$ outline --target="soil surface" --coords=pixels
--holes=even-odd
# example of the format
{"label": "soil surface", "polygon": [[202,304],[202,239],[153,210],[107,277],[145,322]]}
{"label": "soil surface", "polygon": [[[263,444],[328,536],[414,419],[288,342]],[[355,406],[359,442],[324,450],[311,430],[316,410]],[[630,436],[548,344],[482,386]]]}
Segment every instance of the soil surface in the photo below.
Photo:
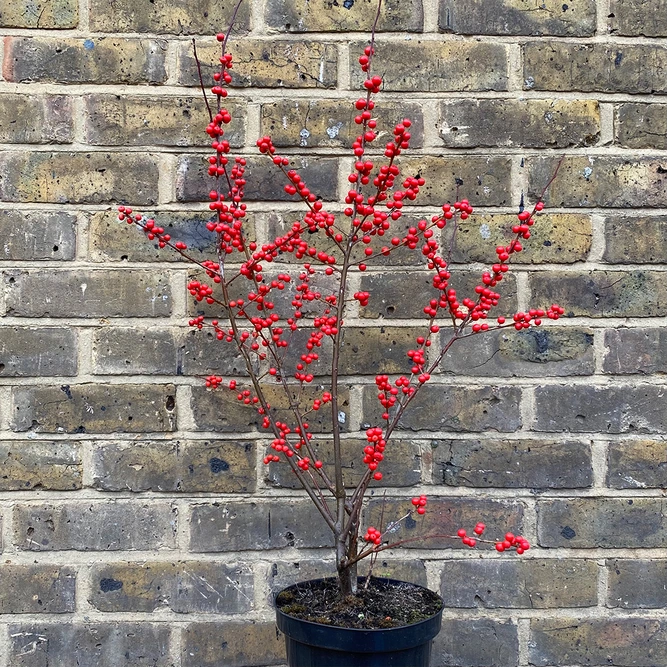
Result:
{"label": "soil surface", "polygon": [[276,605],[283,613],[303,620],[340,627],[363,629],[379,629],[410,625],[431,617],[442,608],[442,600],[438,595],[429,590],[410,583],[371,578],[368,588],[364,588],[366,582],[365,578],[359,578],[359,589],[357,595],[340,598],[336,578],[320,580],[308,581],[290,587],[279,594],[276,599]]}

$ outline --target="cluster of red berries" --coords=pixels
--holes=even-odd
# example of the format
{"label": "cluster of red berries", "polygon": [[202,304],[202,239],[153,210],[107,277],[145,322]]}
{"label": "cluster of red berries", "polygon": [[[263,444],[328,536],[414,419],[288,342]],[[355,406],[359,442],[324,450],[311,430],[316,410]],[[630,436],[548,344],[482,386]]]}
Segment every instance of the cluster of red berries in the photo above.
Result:
{"label": "cluster of red berries", "polygon": [[[472,548],[477,545],[477,539],[473,537],[467,535],[467,531],[462,528],[457,531],[457,536],[461,539],[463,544]],[[486,527],[484,523],[478,522],[473,530],[473,532],[480,538]]]}
{"label": "cluster of red berries", "polygon": [[427,498],[424,494],[419,496],[411,499],[412,505],[416,507],[416,510],[418,514],[422,515],[426,513]]}
{"label": "cluster of red berries", "polygon": [[504,540],[496,542],[495,548],[499,553],[514,548],[517,554],[521,555],[530,548],[529,542],[521,536],[516,536],[509,531],[505,536]]}
{"label": "cluster of red berries", "polygon": [[367,529],[364,539],[367,543],[372,543],[379,546],[382,540],[382,536],[381,532],[370,525]]}
{"label": "cluster of red berries", "polygon": [[386,446],[386,441],[383,436],[383,429],[378,427],[367,428],[366,435],[368,444],[364,449],[364,457],[363,462],[367,465],[369,470],[373,473],[373,478],[378,481],[382,479],[382,474],[377,469],[378,465],[384,458],[384,453]]}

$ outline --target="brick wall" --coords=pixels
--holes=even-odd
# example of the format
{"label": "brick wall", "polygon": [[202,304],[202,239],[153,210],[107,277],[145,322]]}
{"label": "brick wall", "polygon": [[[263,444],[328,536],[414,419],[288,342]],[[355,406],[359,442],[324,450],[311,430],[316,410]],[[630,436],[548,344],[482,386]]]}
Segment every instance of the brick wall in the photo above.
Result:
{"label": "brick wall", "polygon": [[[126,202],[158,215],[175,235],[204,253],[211,240],[199,230],[206,216],[205,111],[198,91],[189,35],[202,35],[198,49],[205,64],[215,58],[215,42],[206,36],[227,26],[231,3],[209,0],[0,0],[3,45],[0,90],[0,222],[2,279],[0,353],[0,667],[261,666],[283,663],[283,649],[272,622],[271,593],[289,582],[331,572],[327,531],[284,468],[261,465],[266,445],[254,414],[201,387],[205,370],[232,374],[239,361],[183,325],[194,309],[185,292],[189,270],[114,219],[113,202]],[[558,301],[570,317],[542,330],[470,339],[445,363],[387,455],[387,513],[399,513],[414,493],[429,493],[426,526],[446,530],[485,519],[492,534],[507,527],[521,530],[538,548],[521,558],[467,551],[444,541],[415,544],[380,561],[379,571],[432,586],[447,603],[433,666],[667,665],[667,515],[663,496],[667,482],[667,337],[664,331],[667,301],[667,62],[667,7],[664,0],[579,0],[533,4],[510,0],[388,0],[380,22],[376,66],[386,79],[378,117],[387,124],[406,114],[414,120],[414,148],[405,162],[429,177],[419,216],[453,196],[455,177],[479,213],[461,228],[453,253],[464,283],[477,263],[488,259],[524,192],[533,198],[552,173],[558,156],[566,155],[543,216],[504,293],[508,308]],[[374,1],[258,0],[243,7],[235,51],[232,144],[248,154],[253,233],[263,240],[295,211],[278,178],[252,148],[259,133],[270,132],[325,200],[335,200],[345,186],[354,127],[350,105],[361,81],[355,62],[374,12]],[[345,391],[346,456],[359,467],[359,430],[378,416],[371,379],[378,369],[396,373],[413,336],[417,293],[428,283],[397,254],[394,263],[362,277],[361,285],[383,295],[349,322],[342,368],[355,379]]]}

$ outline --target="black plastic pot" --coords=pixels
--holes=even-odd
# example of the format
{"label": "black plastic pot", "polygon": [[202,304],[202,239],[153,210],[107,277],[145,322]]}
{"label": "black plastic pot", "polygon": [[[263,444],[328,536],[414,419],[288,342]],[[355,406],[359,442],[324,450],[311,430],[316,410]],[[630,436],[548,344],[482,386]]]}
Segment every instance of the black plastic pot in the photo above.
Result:
{"label": "black plastic pot", "polygon": [[[442,609],[429,618],[411,625],[385,629],[352,629],[320,624],[291,617],[277,609],[277,626],[286,636],[287,660],[289,667],[429,667],[432,641],[440,630]],[[382,579],[386,582],[395,582],[390,579]],[[284,590],[290,591],[293,585]]]}

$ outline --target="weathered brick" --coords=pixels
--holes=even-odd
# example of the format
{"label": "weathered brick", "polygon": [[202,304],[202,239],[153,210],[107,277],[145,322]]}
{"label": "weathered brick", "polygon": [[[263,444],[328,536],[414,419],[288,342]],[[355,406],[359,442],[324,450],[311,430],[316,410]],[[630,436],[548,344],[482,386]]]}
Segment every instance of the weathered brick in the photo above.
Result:
{"label": "weathered brick", "polygon": [[193,623],[187,626],[183,634],[183,645],[181,655],[183,667],[262,667],[285,663],[285,640],[276,630],[275,622],[246,621],[242,623],[225,622]]}
{"label": "weathered brick", "polygon": [[71,328],[55,327],[0,327],[0,376],[8,377],[35,376],[74,376],[77,372],[77,335]]}
{"label": "weathered brick", "polygon": [[[231,72],[233,86],[260,88],[264,87],[287,88],[335,88],[337,81],[337,46],[333,43],[314,41],[292,40],[279,40],[275,39],[265,40],[245,39],[234,43],[234,66]],[[179,83],[186,86],[199,86],[200,82],[190,43],[183,43],[179,55]],[[204,81],[209,81],[219,66],[210,63],[218,63],[220,47],[217,43],[209,41],[198,46],[198,54],[201,64]]]}
{"label": "weathered brick", "polygon": [[8,626],[10,641],[8,648],[8,657],[13,667],[70,667],[75,664],[79,667],[169,667],[173,665],[169,652],[170,625],[165,623],[157,624],[143,622],[75,623],[69,622],[60,624],[12,624]]}
{"label": "weathered brick", "polygon": [[202,492],[213,493],[247,493],[255,490],[255,445],[251,442],[227,441],[159,441],[108,442],[95,443],[92,464],[93,486],[104,491]]}
{"label": "weathered brick", "polygon": [[0,234],[4,241],[1,258],[5,260],[74,260],[76,248],[76,216],[70,213],[55,211],[22,211],[5,209],[0,212]]}
{"label": "weathered brick", "polygon": [[50,433],[101,433],[124,432],[136,433],[173,431],[176,427],[175,402],[175,387],[171,385],[117,385],[81,384],[77,385],[18,387],[12,390],[13,416],[12,428],[19,432],[28,431]]}
{"label": "weathered brick", "polygon": [[[473,432],[492,430],[500,432],[515,432],[521,427],[520,403],[521,391],[518,387],[477,387],[428,384],[422,387],[399,422],[399,428],[410,430]],[[372,424],[382,423],[381,415],[384,409],[378,401],[376,387],[364,387],[363,400],[363,421]]]}
{"label": "weathered brick", "polygon": [[[360,128],[353,120],[360,113],[355,109],[353,100],[327,100],[281,100],[276,102],[263,104],[261,110],[261,133],[270,135],[275,145],[279,147],[349,147],[359,134]],[[377,112],[378,130],[392,133],[395,125],[406,117],[412,121],[410,147],[419,147],[423,145],[423,117],[420,105],[405,103],[388,102],[378,106]]]}
{"label": "weathered brick", "polygon": [[6,93],[1,93],[0,98],[0,141],[4,143],[27,144],[54,143],[71,143],[73,134],[71,98],[59,95],[49,95],[41,96]]}
{"label": "weathered brick", "polygon": [[662,94],[667,93],[667,80],[664,75],[667,64],[667,48],[660,45],[646,44],[627,44],[559,42],[553,41],[529,41],[523,46],[524,58],[524,88],[536,90],[589,92]]}
{"label": "weathered brick", "polygon": [[538,542],[541,547],[594,548],[658,548],[664,545],[667,534],[667,518],[664,514],[661,498],[574,498],[553,500],[538,501],[537,507],[538,517]]}
{"label": "weathered brick", "polygon": [[11,151],[0,153],[0,199],[11,202],[66,203],[96,204],[119,201],[130,201],[138,205],[155,205],[157,198],[158,166],[155,158],[147,155],[114,153],[28,152]]}
{"label": "weathered brick", "polygon": [[93,332],[93,343],[92,350],[94,371],[98,374],[109,375],[139,374],[164,375],[182,374],[182,349],[173,330],[162,328],[134,328],[104,327]]}
{"label": "weathered brick", "polygon": [[490,147],[509,147],[562,148],[570,146],[590,146],[598,142],[600,129],[599,104],[593,100],[558,100],[461,99],[440,103],[440,135],[446,147],[455,148]]}
{"label": "weathered brick", "polygon": [[5,271],[3,277],[6,288],[6,314],[21,317],[75,317],[87,318],[110,317],[165,317],[171,314],[171,292],[168,273],[144,270],[55,270]]}
{"label": "weathered brick", "polygon": [[667,487],[667,453],[664,440],[624,440],[619,442],[609,442],[608,447],[608,456],[607,485],[613,488],[656,488],[663,489]]}
{"label": "weathered brick", "polygon": [[[245,177],[247,184],[244,191],[246,201],[266,200],[271,201],[294,201],[296,197],[287,194],[284,190],[286,182],[285,175],[266,157],[248,157]],[[291,160],[289,168],[296,169],[312,192],[325,201],[331,201],[337,198],[338,159],[334,158],[320,157],[307,157]],[[176,197],[179,202],[205,201],[208,197],[212,181],[208,174],[208,163],[204,155],[184,155],[179,158],[176,181]]]}
{"label": "weathered brick", "polygon": [[0,567],[0,579],[3,583],[0,587],[0,614],[45,613],[66,613],[75,611],[75,586],[76,574],[72,568],[67,567],[44,565],[22,565],[9,562],[5,562]]}
{"label": "weathered brick", "polygon": [[667,149],[667,104],[622,103],[614,107],[615,141],[623,147],[632,148]]}
{"label": "weathered brick", "polygon": [[[463,608],[527,608],[592,607],[597,605],[597,563],[592,560],[558,559],[514,559],[508,560],[448,560],[443,562],[440,592],[446,607]],[[466,582],[464,587],[460,582]]]}
{"label": "weathered brick", "polygon": [[[255,406],[245,405],[237,399],[237,395],[229,391],[209,391],[202,387],[193,387],[191,404],[196,427],[201,430],[229,433],[246,433],[260,427],[262,420]],[[268,385],[264,387],[265,395],[275,417],[282,421],[293,422],[293,415],[288,406],[287,398],[279,385]],[[331,411],[323,409],[309,416],[308,422],[311,433],[331,433]],[[339,420],[342,431],[349,430],[349,392],[347,387],[339,385]],[[312,404],[312,399],[321,398],[322,391],[315,388],[304,389],[301,395],[302,405]],[[292,398],[296,398],[296,386]]]}
{"label": "weathered brick", "polygon": [[18,548],[31,551],[57,551],[62,550],[95,551],[139,550],[146,551],[175,547],[176,533],[176,510],[167,504],[152,502],[88,501],[35,505],[19,504],[14,507],[14,541]]}
{"label": "weathered brick", "polygon": [[[421,40],[390,42],[380,39],[375,42],[376,53],[373,63],[375,68],[383,73],[383,92],[423,92],[506,91],[508,86],[506,45],[489,43],[434,40]],[[361,87],[367,75],[360,70],[355,58],[350,58],[350,74],[351,88],[356,91]],[[350,44],[350,53],[355,54],[362,52],[367,43],[358,42]]]}
{"label": "weathered brick", "polygon": [[25,441],[6,440],[0,444],[0,459],[1,463],[0,484],[0,491],[12,491],[36,489],[51,490],[70,490],[82,488],[82,463],[80,443],[65,441],[43,441],[39,440]]}
{"label": "weathered brick", "polygon": [[616,264],[635,263],[651,263],[662,264],[667,263],[667,216],[642,216],[638,217],[610,216],[605,219],[605,248],[603,258],[607,262]]}
{"label": "weathered brick", "polygon": [[274,498],[269,504],[251,501],[193,505],[190,524],[190,550],[194,552],[229,552],[251,550],[278,549],[288,547],[305,548],[328,547],[334,546],[332,534],[313,503],[308,499],[303,500],[281,499],[278,503]]}
{"label": "weathered brick", "polygon": [[618,328],[605,331],[605,346],[607,350],[604,361],[603,370],[608,373],[619,374],[637,374],[650,375],[667,372],[667,332],[660,328],[634,328],[630,329]]}
{"label": "weathered brick", "polygon": [[660,619],[632,618],[576,619],[569,617],[553,619],[532,619],[530,623],[529,658],[530,664],[539,667],[558,665],[611,665],[621,667],[664,667],[667,663],[667,622]]}
{"label": "weathered brick", "polygon": [[[196,34],[210,34],[230,24],[234,8],[234,3],[220,3],[213,0],[190,0],[186,3],[175,3],[168,0],[154,0],[149,3],[137,3],[132,0],[115,0],[111,3],[106,0],[92,0],[90,6],[90,25],[92,31],[107,32],[153,33]],[[242,3],[236,16],[233,29],[235,35],[248,29],[249,5]]]}
{"label": "weathered brick", "polygon": [[564,432],[569,431],[581,433],[599,432],[604,433],[661,433],[667,431],[667,396],[660,385],[624,385],[593,386],[587,385],[562,385],[540,386],[535,389],[536,415],[533,430],[551,432]]}
{"label": "weathered brick", "polygon": [[[391,530],[391,542],[407,539],[414,540],[405,544],[401,548],[430,549],[469,549],[458,540],[447,536],[455,536],[458,529],[465,527],[469,530],[483,517],[489,535],[502,535],[509,530],[516,534],[521,534],[523,526],[523,505],[514,501],[500,501],[477,498],[453,497],[430,497],[426,514],[416,520],[412,518],[414,514],[414,508],[409,498],[391,498],[377,497],[371,500],[364,516],[365,525],[379,526],[410,513],[409,517],[400,523],[398,528]],[[480,549],[493,548],[481,544]]]}
{"label": "weathered brick", "polygon": [[[211,140],[205,131],[209,121],[209,116],[202,97],[150,96],[127,96],[100,94],[83,96],[87,115],[84,131],[86,143],[94,145],[135,146],[210,146]],[[246,111],[245,104],[233,101],[225,104],[232,115],[232,123],[225,127],[225,139],[236,149],[244,144]]]}
{"label": "weathered brick", "polygon": [[[512,264],[531,264],[552,263],[563,264],[585,261],[591,248],[592,238],[592,223],[589,215],[574,213],[554,213],[547,211],[537,219],[536,223],[531,229],[531,239],[523,245],[522,252],[512,256]],[[496,261],[495,248],[499,245],[506,245],[511,239],[511,228],[518,222],[515,214],[476,214],[466,220],[457,222],[456,231],[452,248],[452,261],[461,263],[478,262],[491,263]],[[453,227],[446,227],[445,232],[445,247],[451,243]]]}
{"label": "weathered brick", "polygon": [[494,0],[490,2],[454,0],[441,0],[439,10],[439,27],[441,31],[470,35],[482,34],[495,35],[548,35],[581,37],[594,35],[596,26],[596,13],[594,0],[573,4],[564,4],[556,0],[548,0],[537,7],[524,0]]}
{"label": "weathered brick", "polygon": [[661,272],[640,270],[632,271],[602,271],[594,270],[586,272],[564,272],[546,271],[532,274],[529,279],[532,293],[531,303],[548,305],[556,302],[564,308],[567,316],[612,317],[660,317],[667,311],[667,287]]}
{"label": "weathered brick", "polygon": [[423,328],[409,328],[385,326],[377,327],[367,326],[365,327],[345,327],[342,336],[341,354],[339,360],[339,372],[344,375],[356,375],[360,374],[375,375],[379,373],[404,373],[411,365],[406,353],[415,347],[415,341],[416,337],[423,334]]}
{"label": "weathered brick", "polygon": [[[276,594],[288,586],[298,582],[321,578],[332,577],[336,575],[335,561],[329,560],[302,559],[297,561],[279,561],[272,564],[268,582],[272,595]],[[395,558],[389,558],[384,560],[380,557],[373,566],[372,576],[391,578],[418,584],[427,587],[427,579],[426,568],[423,561],[414,559],[408,560],[399,560]],[[365,576],[368,571],[368,558],[359,562],[359,576]]]}
{"label": "weathered brick", "polygon": [[[361,289],[371,295],[368,305],[359,309],[361,318],[375,319],[379,317],[388,319],[397,318],[416,318],[421,320],[426,327],[427,320],[422,308],[428,305],[430,299],[437,298],[440,293],[432,287],[433,272],[394,270],[387,273],[376,273],[363,275],[361,279]],[[461,295],[474,295],[474,289],[481,279],[481,272],[458,270],[453,272],[449,285]],[[516,285],[514,276],[509,275],[496,288],[501,297],[501,303],[505,313],[516,312]]]}
{"label": "weathered brick", "polygon": [[499,156],[474,156],[468,155],[464,157],[456,156],[439,157],[427,156],[400,159],[399,164],[405,176],[423,176],[426,180],[415,203],[422,205],[440,206],[447,202],[454,202],[457,197],[469,199],[473,206],[502,206],[510,201],[510,163],[508,158]]}
{"label": "weathered brick", "polygon": [[506,667],[515,667],[518,663],[518,643],[517,626],[511,621],[499,621],[478,618],[468,619],[455,619],[447,618],[443,620],[441,631],[433,643],[431,667],[495,667],[499,665]]}
{"label": "weathered brick", "polygon": [[201,612],[231,614],[247,612],[253,610],[253,573],[248,565],[231,565],[209,562],[186,561],[174,562],[149,562],[142,563],[109,563],[92,567],[91,576],[93,583],[89,601],[96,609],[105,612],[152,612],[162,609],[169,609],[177,613]]}
{"label": "weathered brick", "polygon": [[[564,160],[555,179],[545,194],[544,201],[548,206],[633,208],[642,207],[667,207],[667,178],[665,174],[664,162],[656,158],[632,158],[621,156],[571,156]],[[555,172],[556,162],[550,158],[533,157],[525,159],[529,174],[529,197],[536,199]]]}
{"label": "weathered brick", "polygon": [[[519,332],[513,330],[491,332],[457,341],[443,361],[441,368],[444,372],[459,375],[494,377],[513,376],[528,377],[592,375],[595,370],[592,331],[569,328],[533,328]],[[451,332],[443,332],[442,346],[451,338]]]}
{"label": "weathered brick", "polygon": [[[180,255],[168,249],[159,249],[157,241],[149,241],[139,229],[120,222],[115,211],[102,211],[94,214],[90,220],[90,232],[89,249],[92,261],[101,262],[115,261],[168,262],[182,262]],[[170,211],[155,213],[155,220],[175,240],[180,240],[186,243],[190,255],[197,259],[211,258],[215,253],[215,236],[205,228],[206,223],[213,218],[210,212],[182,212]],[[244,220],[244,230],[248,238],[254,239],[254,217],[249,213]],[[205,198],[203,189],[200,198]]]}
{"label": "weathered brick", "polygon": [[35,2],[31,0],[1,0],[0,5],[0,26],[4,28],[24,28],[57,29],[76,28],[78,21],[78,0],[57,0],[53,2],[48,0]]}
{"label": "weathered brick", "polygon": [[[267,23],[270,27],[280,30],[299,33],[308,32],[325,32],[370,31],[375,12],[369,12],[370,6],[367,2],[338,3],[325,0],[290,0],[286,3],[282,0],[269,0],[266,4],[265,15]],[[423,27],[423,12],[421,0],[409,0],[405,3],[398,0],[390,0],[382,5],[376,31],[420,32]]]}
{"label": "weathered brick", "polygon": [[608,577],[608,607],[620,607],[630,609],[655,608],[664,609],[667,605],[667,587],[663,584],[667,578],[667,560],[643,559],[632,560],[628,559],[613,559],[606,562]]}
{"label": "weathered brick", "polygon": [[642,2],[630,2],[626,0],[611,0],[610,5],[610,31],[617,35],[657,37],[667,37],[667,23],[666,6],[663,0],[642,0]]}
{"label": "weathered brick", "polygon": [[[382,487],[403,487],[417,485],[421,480],[421,452],[418,443],[409,440],[393,439],[387,448],[380,469],[384,476],[381,482]],[[353,487],[360,482],[367,469],[363,462],[363,448],[367,445],[367,441],[345,439],[342,443],[343,479],[346,486]],[[280,487],[293,488],[303,488],[288,465],[282,461],[268,466],[265,478],[269,484]],[[324,442],[318,441],[313,447],[317,456],[324,464],[323,469],[333,480],[333,442],[328,440]],[[378,487],[380,483],[371,482],[371,487]]]}
{"label": "weathered brick", "polygon": [[3,66],[3,75],[6,81],[19,82],[39,81],[70,84],[83,83],[118,84],[161,84],[166,80],[165,60],[166,50],[162,41],[156,40],[125,38],[97,37],[93,39],[38,37],[15,37],[5,37],[5,54]]}
{"label": "weathered brick", "polygon": [[506,440],[490,439],[438,440],[433,450],[433,483],[453,486],[545,489],[550,488],[589,488],[592,484],[591,444],[574,441]]}

